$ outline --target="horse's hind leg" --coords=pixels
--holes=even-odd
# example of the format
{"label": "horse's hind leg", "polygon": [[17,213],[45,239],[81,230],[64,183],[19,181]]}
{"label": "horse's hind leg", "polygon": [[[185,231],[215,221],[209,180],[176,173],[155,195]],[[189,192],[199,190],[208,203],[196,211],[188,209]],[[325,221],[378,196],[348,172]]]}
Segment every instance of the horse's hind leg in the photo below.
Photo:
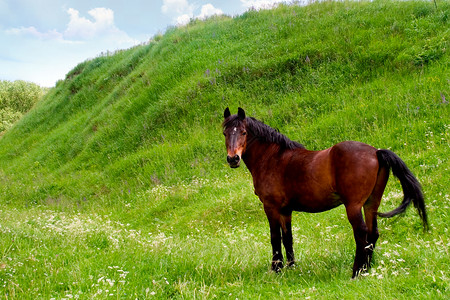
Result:
{"label": "horse's hind leg", "polygon": [[378,239],[379,235],[377,224],[377,216],[378,208],[380,204],[382,196],[384,192],[389,176],[388,170],[381,168],[378,173],[377,180],[376,184],[372,193],[368,200],[364,205],[364,212],[365,222],[367,226],[368,230],[367,240],[368,244],[367,247],[367,251],[369,258],[369,265],[371,262],[373,253],[376,243]]}
{"label": "horse's hind leg", "polygon": [[373,194],[369,199],[364,205],[364,210],[365,222],[367,226],[367,230],[368,232],[367,236],[367,240],[368,246],[367,244],[366,249],[368,256],[368,262],[370,266],[374,249],[379,236],[378,228],[377,223],[377,213],[381,198],[376,197],[375,198]]}
{"label": "horse's hind leg", "polygon": [[358,206],[354,206],[346,207],[347,215],[353,229],[356,246],[355,260],[354,261],[352,278],[354,278],[364,271],[368,269],[368,262],[367,245],[368,247],[367,237],[368,229],[364,221],[362,215],[361,208],[358,204]]}
{"label": "horse's hind leg", "polygon": [[377,210],[379,203],[378,201],[378,204],[373,204],[373,206],[369,205],[364,205],[364,209],[365,223],[366,223],[368,232],[367,237],[367,243],[366,250],[368,257],[368,262],[369,266],[370,266],[372,259],[372,255],[377,241],[379,236],[377,224]]}

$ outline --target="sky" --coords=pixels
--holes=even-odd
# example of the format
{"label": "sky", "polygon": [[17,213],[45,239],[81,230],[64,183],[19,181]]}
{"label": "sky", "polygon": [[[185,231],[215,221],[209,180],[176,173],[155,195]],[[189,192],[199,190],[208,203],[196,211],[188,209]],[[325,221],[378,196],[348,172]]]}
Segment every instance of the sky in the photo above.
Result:
{"label": "sky", "polygon": [[273,7],[284,0],[115,0],[0,0],[0,80],[23,80],[36,83],[45,87],[51,87],[77,65],[85,60],[94,58],[103,53],[132,47],[147,42],[157,34],[163,34],[170,26],[183,26],[194,18],[203,19],[211,16],[224,14],[230,16],[240,15],[251,8],[260,9]]}

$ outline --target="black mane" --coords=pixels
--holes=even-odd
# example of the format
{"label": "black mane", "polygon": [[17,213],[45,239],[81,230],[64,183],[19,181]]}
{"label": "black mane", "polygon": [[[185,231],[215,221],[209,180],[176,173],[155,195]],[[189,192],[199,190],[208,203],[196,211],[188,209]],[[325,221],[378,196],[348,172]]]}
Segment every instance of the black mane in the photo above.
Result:
{"label": "black mane", "polygon": [[[269,143],[273,143],[279,145],[283,149],[290,149],[290,150],[299,148],[306,149],[303,145],[297,142],[291,140],[277,130],[252,117],[245,117],[246,126],[246,130],[250,132],[252,136],[263,142]],[[226,119],[223,123],[223,128],[234,127],[238,127],[242,121],[237,115],[233,115]]]}

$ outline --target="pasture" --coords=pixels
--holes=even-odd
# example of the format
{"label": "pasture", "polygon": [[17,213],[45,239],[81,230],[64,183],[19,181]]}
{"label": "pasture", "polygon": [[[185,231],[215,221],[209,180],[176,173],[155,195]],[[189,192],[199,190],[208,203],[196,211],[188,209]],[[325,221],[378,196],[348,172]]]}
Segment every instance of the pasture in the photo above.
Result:
{"label": "pasture", "polygon": [[[314,3],[307,6],[283,5],[271,10],[253,11],[232,18],[224,16],[191,23],[182,28],[170,28],[147,44],[105,55],[80,63],[26,114],[0,137],[0,297],[6,299],[327,299],[446,299],[450,293],[449,222],[450,191],[448,187],[450,162],[449,21],[450,2],[446,1],[383,1]],[[238,107],[311,150],[325,149],[343,140],[354,140],[393,151],[401,157],[422,184],[430,227],[425,233],[416,211],[411,207],[402,215],[389,219],[379,219],[380,234],[370,271],[353,281],[351,269],[355,251],[353,234],[343,206],[319,214],[293,213],[292,228],[297,264],[278,273],[270,271],[271,253],[269,227],[262,205],[254,194],[251,175],[245,166],[231,170],[227,164],[225,144],[221,126],[224,109],[228,106],[234,112]],[[391,175],[379,210],[386,213],[402,202],[401,184]]]}

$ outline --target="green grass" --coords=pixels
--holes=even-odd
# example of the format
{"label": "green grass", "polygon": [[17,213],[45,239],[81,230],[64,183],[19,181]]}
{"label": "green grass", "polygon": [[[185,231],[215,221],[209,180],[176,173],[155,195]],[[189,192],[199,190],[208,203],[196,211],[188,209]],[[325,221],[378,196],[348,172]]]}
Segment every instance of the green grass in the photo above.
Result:
{"label": "green grass", "polygon": [[[193,22],[185,27],[173,28],[146,44],[81,63],[53,88],[17,123],[0,138],[0,297],[9,299],[114,298],[244,298],[379,299],[444,298],[449,292],[448,224],[450,200],[449,181],[449,20],[450,3],[446,1],[429,2],[417,1],[374,1],[370,2],[328,2],[301,7],[283,5],[273,10],[251,11],[234,18],[224,16]],[[379,221],[380,237],[371,271],[357,280],[350,280],[354,251],[353,235],[343,207],[319,214],[294,213],[293,220],[297,267],[275,274],[269,271],[271,249],[268,224],[259,200],[253,193],[251,176],[245,167],[232,171],[227,165],[221,126],[223,111],[228,105],[234,112],[240,105],[250,114],[314,150],[323,149],[343,140],[356,140],[395,151],[407,164],[423,185],[432,231],[424,234],[418,214],[410,208],[404,216]],[[380,210],[387,211],[401,203],[400,184],[391,177]]]}

